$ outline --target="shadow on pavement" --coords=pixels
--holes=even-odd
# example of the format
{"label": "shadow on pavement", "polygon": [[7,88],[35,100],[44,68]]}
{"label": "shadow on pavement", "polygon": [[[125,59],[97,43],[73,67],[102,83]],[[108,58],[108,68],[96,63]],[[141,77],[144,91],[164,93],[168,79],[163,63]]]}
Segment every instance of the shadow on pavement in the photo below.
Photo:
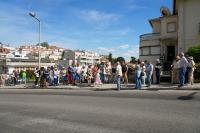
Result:
{"label": "shadow on pavement", "polygon": [[190,93],[190,94],[185,96],[181,96],[176,99],[180,100],[190,100],[194,99],[194,95],[195,95],[199,92],[192,92],[194,93]]}

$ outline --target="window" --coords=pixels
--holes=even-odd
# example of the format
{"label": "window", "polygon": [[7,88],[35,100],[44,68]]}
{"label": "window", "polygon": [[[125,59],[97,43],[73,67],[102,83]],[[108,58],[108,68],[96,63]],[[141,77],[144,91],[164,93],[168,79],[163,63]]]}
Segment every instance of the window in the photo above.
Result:
{"label": "window", "polygon": [[144,47],[140,48],[140,55],[142,56],[155,55],[160,55],[161,51],[160,53],[160,46],[151,46],[147,47]]}
{"label": "window", "polygon": [[141,48],[142,50],[142,55],[149,55],[150,53],[149,47],[145,47]]}
{"label": "window", "polygon": [[160,46],[155,46],[150,48],[151,51],[151,55],[160,55]]}
{"label": "window", "polygon": [[142,55],[142,48],[140,48],[140,52],[139,50],[140,55]]}
{"label": "window", "polygon": [[167,31],[168,33],[172,32],[176,32],[176,22],[169,22],[171,23],[167,23]]}

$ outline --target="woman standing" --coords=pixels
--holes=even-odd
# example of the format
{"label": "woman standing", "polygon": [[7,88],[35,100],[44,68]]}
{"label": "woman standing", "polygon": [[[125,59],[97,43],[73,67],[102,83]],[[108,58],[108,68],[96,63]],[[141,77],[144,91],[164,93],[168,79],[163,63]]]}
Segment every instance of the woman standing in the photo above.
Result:
{"label": "woman standing", "polygon": [[102,83],[100,77],[100,70],[97,66],[97,73],[96,71],[94,78],[95,76],[95,80],[94,85],[102,85]]}
{"label": "woman standing", "polygon": [[193,62],[193,57],[189,57],[188,60],[189,58],[188,63],[188,73],[189,85],[193,85],[194,81],[194,77],[193,79],[194,76],[195,64],[194,60]]}
{"label": "woman standing", "polygon": [[140,67],[141,63],[139,59],[136,63],[135,74],[135,82],[136,84],[135,88],[137,89],[141,89],[141,65]]}
{"label": "woman standing", "polygon": [[87,71],[87,77],[88,85],[91,85],[92,79],[93,78],[92,71],[92,65],[89,65]]}
{"label": "woman standing", "polygon": [[146,71],[145,73],[146,69],[145,64],[144,62],[141,62],[141,77],[142,85],[145,86],[146,82]]}
{"label": "woman standing", "polygon": [[172,69],[172,78],[171,82],[172,84],[176,84],[179,83],[179,65],[180,57],[178,56],[176,56],[176,58],[173,62],[172,67],[171,65]]}
{"label": "woman standing", "polygon": [[157,59],[156,62],[155,68],[156,80],[156,84],[160,84],[160,80],[161,70],[162,67],[159,59]]}
{"label": "woman standing", "polygon": [[111,75],[110,65],[107,63],[105,69],[105,82],[108,83],[109,83]]}

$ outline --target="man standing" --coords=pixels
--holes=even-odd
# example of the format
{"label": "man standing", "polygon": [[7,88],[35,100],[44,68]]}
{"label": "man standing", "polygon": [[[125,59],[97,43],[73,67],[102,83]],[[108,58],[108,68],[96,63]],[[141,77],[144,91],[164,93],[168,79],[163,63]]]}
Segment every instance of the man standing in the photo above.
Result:
{"label": "man standing", "polygon": [[135,85],[136,83],[135,88],[137,89],[141,89],[141,62],[139,59],[136,63],[135,72]]}
{"label": "man standing", "polygon": [[151,86],[152,78],[153,70],[153,66],[149,60],[147,63],[146,73],[147,77],[147,85],[148,83],[147,87],[150,87]]}
{"label": "man standing", "polygon": [[39,71],[37,67],[35,71],[34,70],[35,78],[35,86],[38,87],[39,77]]}
{"label": "man standing", "polygon": [[126,85],[128,85],[128,76],[127,75],[128,71],[128,67],[125,63],[125,61],[123,61],[122,64],[122,70],[123,80]]}
{"label": "man standing", "polygon": [[160,84],[160,79],[161,69],[162,67],[159,59],[156,60],[155,70],[156,74],[155,72],[156,76],[156,84]]}
{"label": "man standing", "polygon": [[117,82],[117,88],[119,92],[121,88],[121,82],[122,72],[122,68],[120,64],[120,62],[117,62],[116,72]]}
{"label": "man standing", "polygon": [[188,63],[187,59],[185,57],[183,52],[182,52],[178,55],[180,56],[179,67],[179,74],[180,86],[178,87],[183,87],[185,83],[185,76],[186,70]]}
{"label": "man standing", "polygon": [[103,84],[105,81],[105,72],[106,74],[105,70],[105,66],[104,62],[101,62],[100,67],[100,78]]}

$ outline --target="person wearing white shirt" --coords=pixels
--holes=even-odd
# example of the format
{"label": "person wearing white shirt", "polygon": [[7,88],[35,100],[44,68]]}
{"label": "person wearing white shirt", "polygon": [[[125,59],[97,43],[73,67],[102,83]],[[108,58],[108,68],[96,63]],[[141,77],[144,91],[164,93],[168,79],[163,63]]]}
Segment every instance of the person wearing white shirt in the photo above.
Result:
{"label": "person wearing white shirt", "polygon": [[193,85],[194,83],[194,74],[195,66],[195,62],[193,61],[193,57],[189,57],[189,61],[187,62],[189,62],[188,66],[189,70],[188,68],[188,73],[189,85]]}
{"label": "person wearing white shirt", "polygon": [[147,81],[147,87],[150,87],[151,85],[152,80],[153,68],[154,67],[152,63],[150,62],[152,61],[148,61],[146,69]]}
{"label": "person wearing white shirt", "polygon": [[117,62],[116,72],[117,82],[117,89],[120,90],[121,88],[121,82],[122,72],[122,68],[120,62]]}
{"label": "person wearing white shirt", "polygon": [[178,87],[183,87],[185,84],[185,77],[186,69],[188,65],[188,62],[186,58],[185,57],[183,52],[182,52],[178,55],[180,56],[179,67],[179,74],[180,86]]}
{"label": "person wearing white shirt", "polygon": [[35,71],[34,70],[35,78],[35,86],[38,86],[39,79],[40,75],[39,77],[39,71],[37,67]]}
{"label": "person wearing white shirt", "polygon": [[56,68],[55,67],[54,74],[54,85],[57,86],[59,85],[59,79],[60,71]]}

